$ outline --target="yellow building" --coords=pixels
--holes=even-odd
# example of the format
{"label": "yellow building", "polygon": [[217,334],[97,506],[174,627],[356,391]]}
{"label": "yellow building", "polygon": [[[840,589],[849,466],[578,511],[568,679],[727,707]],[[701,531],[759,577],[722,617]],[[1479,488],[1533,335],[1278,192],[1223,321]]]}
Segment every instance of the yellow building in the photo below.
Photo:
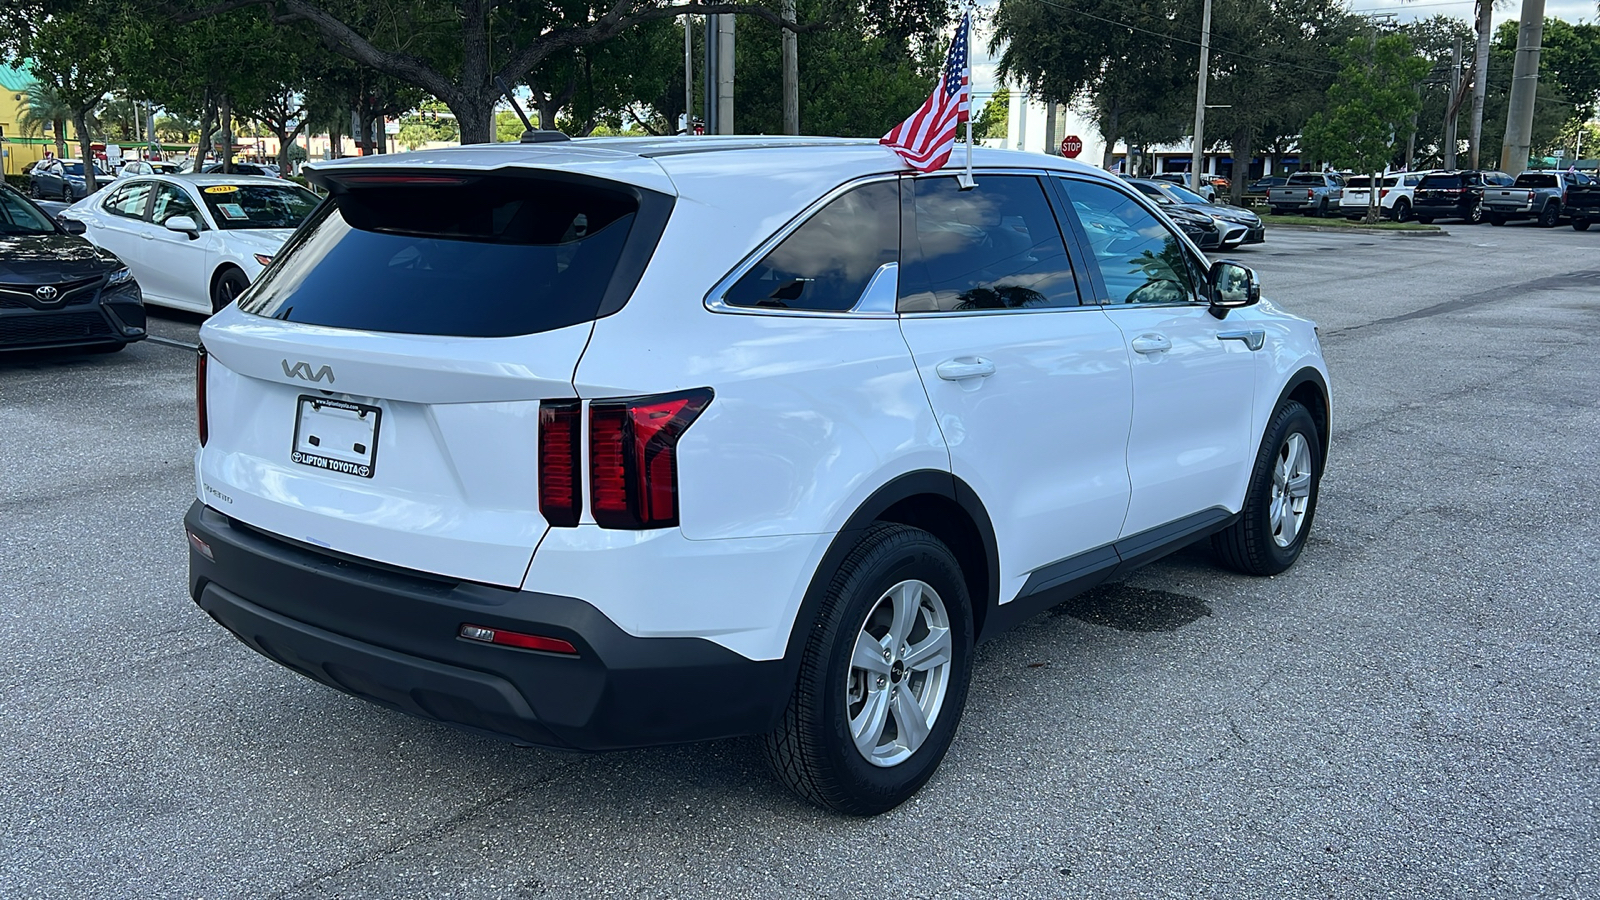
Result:
{"label": "yellow building", "polygon": [[[55,152],[55,135],[47,130],[43,136],[23,136],[20,120],[27,105],[27,90],[35,80],[26,70],[0,65],[0,132],[5,140],[0,143],[0,150],[3,154],[3,172],[8,175],[20,174],[25,166]],[[74,155],[73,142],[75,138],[70,123],[67,124],[68,156]]]}

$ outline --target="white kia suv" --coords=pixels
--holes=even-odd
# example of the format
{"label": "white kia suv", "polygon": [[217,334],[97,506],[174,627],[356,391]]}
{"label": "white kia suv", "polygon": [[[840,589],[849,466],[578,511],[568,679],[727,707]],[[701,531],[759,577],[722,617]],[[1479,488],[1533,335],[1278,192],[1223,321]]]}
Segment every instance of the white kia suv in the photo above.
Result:
{"label": "white kia suv", "polygon": [[761,734],[777,776],[802,796],[842,812],[874,813],[896,806],[927,782],[956,734],[976,643],[1074,594],[1207,536],[1229,567],[1265,575],[1289,568],[1307,542],[1330,436],[1329,383],[1313,324],[1262,301],[1251,270],[1205,257],[1139,193],[1091,167],[1042,155],[978,149],[974,187],[947,171],[918,176],[873,141],[781,138],[566,139],[315,163],[308,176],[331,193],[243,296],[204,325],[198,371],[197,499],[186,517],[194,601],[254,650],[328,686],[416,716],[526,744],[591,751]]}

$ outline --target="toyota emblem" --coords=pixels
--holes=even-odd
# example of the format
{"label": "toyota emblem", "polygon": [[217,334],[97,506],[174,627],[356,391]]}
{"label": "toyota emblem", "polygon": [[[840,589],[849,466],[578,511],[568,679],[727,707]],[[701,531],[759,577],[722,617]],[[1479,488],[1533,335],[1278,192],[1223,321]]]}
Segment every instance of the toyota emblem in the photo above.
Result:
{"label": "toyota emblem", "polygon": [[53,302],[57,299],[59,291],[56,287],[47,285],[39,288],[35,292],[36,297],[42,302],[48,303]]}

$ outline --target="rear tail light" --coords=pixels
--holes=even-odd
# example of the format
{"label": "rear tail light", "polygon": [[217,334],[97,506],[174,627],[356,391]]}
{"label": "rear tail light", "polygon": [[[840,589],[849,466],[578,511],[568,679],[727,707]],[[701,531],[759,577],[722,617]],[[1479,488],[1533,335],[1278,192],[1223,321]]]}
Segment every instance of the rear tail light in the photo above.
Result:
{"label": "rear tail light", "polygon": [[679,524],[676,447],[680,437],[712,401],[713,393],[708,387],[676,393],[618,400],[595,401],[590,404],[590,488],[594,519],[601,527],[627,529],[673,527]]}
{"label": "rear tail light", "polygon": [[543,401],[540,406],[538,475],[540,512],[551,526],[576,526],[582,511],[580,443],[581,400]]}
{"label": "rear tail light", "polygon": [[197,348],[196,365],[196,382],[195,391],[198,437],[200,445],[204,447],[208,440],[207,389],[207,371],[208,353],[203,345]]}
{"label": "rear tail light", "polygon": [[1382,188],[1379,193],[1380,199],[1387,196],[1390,190],[1389,188]]}
{"label": "rear tail light", "polygon": [[1314,197],[1314,189],[1308,188],[1306,192],[1307,199],[1310,199]]}
{"label": "rear tail light", "polygon": [[1536,192],[1530,189],[1527,193],[1527,199],[1530,204],[1534,202],[1536,198]]}

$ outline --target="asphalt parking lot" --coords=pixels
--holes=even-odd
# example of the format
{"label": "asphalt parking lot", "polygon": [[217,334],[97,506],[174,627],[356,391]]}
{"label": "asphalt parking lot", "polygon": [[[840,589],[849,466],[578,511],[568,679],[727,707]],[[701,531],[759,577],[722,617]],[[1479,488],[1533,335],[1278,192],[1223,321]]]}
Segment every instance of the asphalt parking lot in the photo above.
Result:
{"label": "asphalt parking lot", "polygon": [[1600,603],[1596,367],[1600,328],[1600,233],[1452,225],[1444,238],[1271,231],[1268,244],[1227,254],[1259,269],[1267,296],[1318,321],[1335,383],[1334,442],[1312,541],[1297,567],[1271,580],[1223,573],[1200,546],[1054,610],[981,648],[964,723],[939,775],[908,805],[874,820],[840,819],[791,799],[767,774],[748,740],[588,757],[521,749],[426,724],[335,693],[257,656],[214,624],[187,598],[181,516],[192,497],[194,318],[160,315],[150,340],[113,356],[55,354],[0,361],[0,862],[0,898],[477,898],[629,896],[1156,897],[1600,897]]}

